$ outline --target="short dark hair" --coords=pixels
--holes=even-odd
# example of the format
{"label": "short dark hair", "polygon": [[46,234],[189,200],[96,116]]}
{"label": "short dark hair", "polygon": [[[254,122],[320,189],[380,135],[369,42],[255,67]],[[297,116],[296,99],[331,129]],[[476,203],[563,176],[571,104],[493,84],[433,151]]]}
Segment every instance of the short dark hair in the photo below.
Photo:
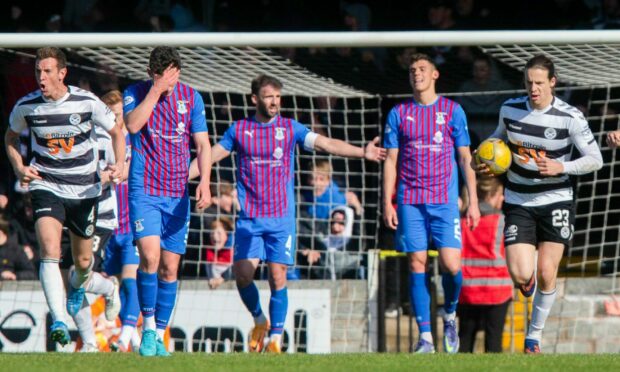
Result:
{"label": "short dark hair", "polygon": [[544,55],[536,55],[527,61],[524,72],[532,68],[538,68],[543,69],[548,71],[548,79],[550,80],[555,77],[557,79],[555,67],[553,61],[548,57]]}
{"label": "short dark hair", "polygon": [[435,63],[429,55],[424,53],[415,53],[410,56],[410,60],[409,64],[410,66],[414,63],[419,61],[422,60],[429,62],[434,68],[436,68],[436,64]]}
{"label": "short dark hair", "polygon": [[58,68],[59,69],[65,68],[67,65],[67,61],[66,56],[62,50],[56,47],[43,47],[36,50],[36,60],[38,61],[49,58],[53,58],[56,59]]}
{"label": "short dark hair", "polygon": [[265,74],[261,74],[251,81],[251,93],[254,95],[258,95],[261,88],[270,85],[275,88],[281,90],[283,86],[282,82],[276,78]]}
{"label": "short dark hair", "polygon": [[150,54],[149,61],[149,68],[152,74],[156,74],[160,75],[170,66],[175,67],[181,70],[181,59],[179,54],[176,48],[167,46],[160,46],[153,49]]}

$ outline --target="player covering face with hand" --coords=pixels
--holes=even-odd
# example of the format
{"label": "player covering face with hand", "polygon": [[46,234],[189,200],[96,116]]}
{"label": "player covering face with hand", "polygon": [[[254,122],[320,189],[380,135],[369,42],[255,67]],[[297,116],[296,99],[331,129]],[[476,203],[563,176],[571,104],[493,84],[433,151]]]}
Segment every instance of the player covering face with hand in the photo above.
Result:
{"label": "player covering face with hand", "polygon": [[134,239],[138,245],[140,260],[137,276],[138,297],[144,321],[140,353],[144,356],[169,356],[163,341],[163,336],[173,311],[177,292],[177,274],[181,255],[185,253],[190,214],[188,182],[188,172],[190,160],[190,140],[194,141],[200,172],[200,181],[196,190],[197,208],[205,208],[210,202],[210,190],[211,150],[207,130],[204,103],[199,93],[189,86],[179,82],[181,59],[176,49],[169,47],[156,47],[151,51],[148,72],[152,79],[129,86],[124,93],[124,112],[126,126],[131,135],[132,155],[128,180],[130,221]]}

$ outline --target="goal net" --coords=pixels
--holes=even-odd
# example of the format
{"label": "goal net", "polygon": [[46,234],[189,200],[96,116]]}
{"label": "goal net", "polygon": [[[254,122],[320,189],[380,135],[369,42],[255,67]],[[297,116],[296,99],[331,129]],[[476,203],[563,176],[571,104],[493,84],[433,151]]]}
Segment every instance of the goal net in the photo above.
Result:
{"label": "goal net", "polygon": [[[346,159],[296,148],[295,199],[297,203],[296,263],[289,271],[289,313],[285,330],[285,349],[292,351],[318,352],[367,350],[367,336],[356,336],[358,341],[348,340],[347,333],[362,331],[355,325],[367,319],[366,310],[358,304],[368,304],[363,292],[345,295],[358,302],[354,312],[349,309],[352,304],[337,297],[333,304],[330,290],[300,283],[307,279],[366,279],[367,250],[376,248],[379,210],[379,165],[358,159]],[[363,146],[380,134],[380,97],[317,75],[265,49],[212,47],[179,47],[183,65],[180,80],[201,92],[204,100],[211,143],[216,144],[232,122],[253,115],[254,107],[250,98],[250,82],[261,73],[277,77],[283,84],[282,116],[296,119],[318,133],[343,140],[357,146]],[[230,251],[234,243],[234,221],[238,211],[234,208],[236,176],[233,155],[213,166],[211,195],[219,201],[206,210],[197,210],[192,200],[197,180],[190,181],[192,203],[191,220],[186,252],[179,270],[180,292],[172,324],[171,334],[176,350],[215,352],[245,351],[247,347],[245,341],[253,322],[239,299],[228,262],[233,255],[220,256],[221,251]],[[131,82],[149,79],[146,71],[151,47],[80,47],[67,49],[70,64],[67,82],[73,85],[82,85],[101,94],[111,88],[123,89]],[[26,293],[31,293],[28,303],[41,311],[46,310],[42,294],[38,291],[2,292],[0,303],[11,302],[7,308],[19,307]],[[21,58],[32,75],[33,55],[23,50],[6,49],[1,52],[7,65]],[[28,341],[37,338],[38,347],[54,348],[54,344],[46,343],[46,322],[38,322]],[[330,230],[331,210],[341,210],[346,221],[344,232]],[[313,195],[321,193],[321,182],[331,183],[340,189],[340,194],[316,201]],[[212,232],[221,220],[229,238],[222,247],[214,246]],[[26,351],[31,344],[6,342],[5,350]],[[268,310],[269,289],[263,281],[260,285],[263,308]],[[16,315],[6,324],[9,330],[30,317]],[[267,280],[266,266],[260,265],[256,279]],[[330,337],[333,329],[340,333],[332,347]],[[216,291],[211,289],[218,281],[214,277],[221,277],[224,281]],[[345,195],[357,200],[346,208]],[[333,312],[343,312],[338,320],[329,315]],[[317,172],[326,178],[319,182],[316,176]],[[215,260],[209,254],[216,248]]]}
{"label": "goal net", "polygon": [[[345,159],[297,149],[296,155],[295,196],[297,203],[297,253],[294,266],[289,273],[290,303],[285,336],[287,350],[302,352],[361,351],[368,349],[376,336],[368,319],[377,317],[367,305],[374,284],[358,286],[344,279],[370,279],[374,274],[368,270],[368,250],[382,247],[378,244],[380,220],[380,166],[357,159]],[[318,41],[299,34],[299,44],[288,35],[271,35],[273,40],[241,43],[229,35],[221,35],[221,42],[213,43],[214,35],[206,35],[202,45],[194,33],[183,36],[185,41],[164,42],[169,45],[193,45],[179,47],[183,62],[181,80],[200,91],[204,99],[211,143],[216,144],[231,122],[253,114],[249,82],[260,73],[272,74],[284,83],[282,115],[296,119],[316,132],[362,146],[381,133],[385,116],[393,104],[408,97],[408,89],[392,89],[391,81],[407,82],[407,73],[387,63],[381,81],[368,81],[363,67],[344,69],[329,62],[325,65],[294,63],[282,57],[266,46],[400,47],[387,50],[387,55],[394,56],[412,45],[422,47],[448,46],[460,39],[454,34],[386,35],[382,37],[352,33],[356,36]],[[441,80],[451,82],[441,92],[461,103],[473,97],[485,102],[492,98],[517,96],[525,93],[521,88],[521,70],[527,59],[540,52],[549,55],[555,60],[561,83],[557,94],[584,111],[603,153],[604,169],[576,180],[577,217],[573,242],[561,267],[561,275],[611,277],[608,293],[618,292],[618,272],[620,264],[620,187],[616,181],[617,153],[605,145],[605,133],[617,129],[620,109],[617,36],[609,43],[553,42],[550,35],[541,43],[533,42],[534,34],[523,38],[498,33],[504,42],[495,42],[474,35],[458,45],[475,45],[470,50],[483,53],[492,59],[495,73],[512,83],[509,88],[473,92],[461,90],[461,84],[471,73],[460,65],[451,70],[441,66]],[[215,352],[243,351],[252,320],[239,300],[229,270],[224,272],[224,283],[216,290],[210,289],[208,279],[213,266],[207,258],[211,244],[212,222],[221,218],[234,220],[236,213],[228,204],[234,197],[235,172],[234,156],[213,166],[211,194],[219,200],[212,208],[199,212],[192,203],[191,221],[187,252],[180,267],[181,289],[172,323],[171,338],[176,350]],[[113,88],[123,89],[130,83],[148,78],[146,71],[150,49],[150,35],[128,36],[118,40],[118,47],[110,37],[100,46],[90,41],[80,45],[79,35],[68,35],[69,44],[54,38],[60,45],[69,46],[69,84],[89,87],[99,94]],[[47,340],[47,307],[37,283],[0,284],[0,349],[7,351],[42,351],[56,347]],[[8,74],[11,95],[5,95],[4,113],[7,118],[16,86],[32,91],[32,51],[23,47],[42,44],[30,40],[25,44],[3,42],[0,59]],[[315,176],[322,170],[347,197],[360,200],[343,213],[350,223],[347,235],[338,237],[330,230],[331,202],[316,203],[311,196],[320,190]],[[497,114],[467,112],[474,141],[487,137],[496,126]],[[260,282],[262,309],[267,309],[269,290],[265,282]],[[266,270],[262,265],[256,279],[267,279]],[[224,247],[229,249],[234,243],[231,237]],[[191,181],[192,195],[197,181]]]}

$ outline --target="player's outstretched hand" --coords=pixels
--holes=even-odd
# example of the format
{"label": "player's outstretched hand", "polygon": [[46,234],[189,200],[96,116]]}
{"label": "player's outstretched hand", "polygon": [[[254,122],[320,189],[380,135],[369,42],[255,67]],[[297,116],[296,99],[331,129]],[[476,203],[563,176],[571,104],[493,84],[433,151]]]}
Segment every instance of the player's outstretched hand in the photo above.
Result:
{"label": "player's outstretched hand", "polygon": [[384,214],[383,216],[385,225],[390,228],[394,230],[397,228],[398,224],[398,219],[397,215],[396,210],[392,204],[391,203],[389,204],[384,206]]}
{"label": "player's outstretched hand", "polygon": [[615,130],[617,131],[612,131],[607,134],[607,136],[606,141],[608,146],[612,148],[616,148],[620,146],[620,130]]}
{"label": "player's outstretched hand", "polygon": [[209,183],[201,181],[198,186],[196,190],[196,198],[197,202],[196,204],[196,208],[201,209],[207,208],[211,202],[211,197]]}
{"label": "player's outstretched hand", "polygon": [[472,158],[470,164],[471,167],[475,172],[478,176],[489,177],[495,177],[495,174],[491,172],[487,164],[483,163],[477,164],[475,158],[476,160],[475,154],[477,153],[477,149],[472,152]]}
{"label": "player's outstretched hand", "polygon": [[364,151],[364,155],[365,159],[372,161],[379,162],[385,160],[387,156],[387,150],[378,146],[380,140],[378,136],[366,145]]}
{"label": "player's outstretched hand", "polygon": [[541,175],[546,176],[555,176],[561,174],[564,170],[563,164],[555,160],[540,156],[534,159]]}
{"label": "player's outstretched hand", "polygon": [[36,169],[29,166],[25,166],[18,170],[17,175],[22,186],[26,186],[27,185],[33,180],[40,180],[42,179],[39,175],[37,170]]}
{"label": "player's outstretched hand", "polygon": [[173,83],[177,81],[180,75],[180,70],[177,68],[170,65],[165,69],[161,75],[157,74],[153,74],[153,87],[159,94],[163,94],[167,92],[170,87]]}

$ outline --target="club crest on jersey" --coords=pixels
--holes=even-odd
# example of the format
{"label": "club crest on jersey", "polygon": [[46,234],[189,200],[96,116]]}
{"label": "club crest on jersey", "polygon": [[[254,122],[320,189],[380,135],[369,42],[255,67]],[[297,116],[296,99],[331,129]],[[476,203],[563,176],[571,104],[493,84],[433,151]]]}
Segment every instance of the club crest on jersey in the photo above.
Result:
{"label": "club crest on jersey", "polygon": [[185,104],[185,101],[179,100],[177,102],[177,111],[179,114],[183,114],[187,113],[187,108]]}
{"label": "club crest on jersey", "polygon": [[69,118],[69,122],[73,125],[77,125],[81,123],[81,118],[80,114],[74,113],[75,114],[71,114]]}
{"label": "club crest on jersey", "polygon": [[183,122],[179,122],[177,126],[176,131],[179,135],[183,134],[185,131],[186,126],[185,125]]}
{"label": "club crest on jersey", "polygon": [[557,135],[557,131],[553,128],[547,128],[546,130],[545,128],[544,134],[546,138],[551,140],[555,138]]}
{"label": "club crest on jersey", "polygon": [[283,157],[283,149],[279,147],[278,147],[274,150],[273,155],[274,158],[279,160],[280,159]]}
{"label": "club crest on jersey", "polygon": [[284,132],[285,128],[279,127],[278,127],[274,129],[276,129],[275,138],[277,140],[283,140],[284,138]]}
{"label": "club crest on jersey", "polygon": [[442,125],[446,123],[446,117],[447,113],[443,112],[437,112],[435,116],[436,116],[436,124],[438,125]]}

